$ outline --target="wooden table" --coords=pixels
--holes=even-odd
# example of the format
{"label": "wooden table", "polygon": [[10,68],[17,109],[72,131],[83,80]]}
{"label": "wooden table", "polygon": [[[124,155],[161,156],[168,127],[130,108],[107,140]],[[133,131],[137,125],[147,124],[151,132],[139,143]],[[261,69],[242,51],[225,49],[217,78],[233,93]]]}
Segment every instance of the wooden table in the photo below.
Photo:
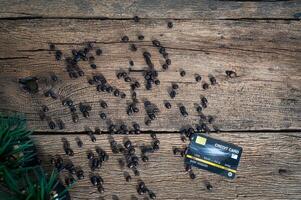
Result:
{"label": "wooden table", "polygon": [[[61,138],[65,137],[70,142],[75,154],[70,159],[85,170],[86,178],[73,187],[70,192],[73,199],[117,199],[135,199],[133,195],[142,199],[146,196],[139,196],[136,191],[137,180],[142,179],[156,194],[159,199],[301,199],[301,89],[301,1],[248,1],[244,2],[203,0],[193,1],[100,1],[29,1],[1,0],[0,17],[0,111],[9,113],[15,111],[25,113],[30,127],[35,131],[34,137],[45,165],[49,166],[49,155],[60,154],[66,158],[62,146]],[[188,124],[197,124],[199,117],[194,105],[200,103],[200,95],[207,97],[209,103],[203,114],[215,116],[214,127],[210,125],[212,136],[242,146],[244,150],[237,178],[232,181],[205,171],[194,169],[197,177],[194,181],[190,179],[183,166],[183,158],[172,155],[172,148],[184,146],[178,133],[181,127]],[[136,147],[151,143],[150,132],[156,132],[160,141],[160,150],[150,155],[150,162],[140,164],[140,177],[134,177],[130,183],[126,183],[122,173],[129,170],[120,168],[117,161],[123,155],[111,153],[106,133],[96,136],[97,140],[94,144],[87,135],[85,129],[99,127],[103,132],[107,130],[107,123],[99,118],[99,99],[106,100],[109,106],[106,112],[112,122],[122,121],[128,125],[135,121],[141,125],[142,134],[128,136]],[[136,91],[141,102],[146,99],[156,104],[160,111],[158,118],[149,126],[144,125],[145,115],[143,103],[139,103],[140,112],[130,117],[126,114],[126,106],[130,101],[130,86],[122,80],[116,80],[116,70],[131,68],[130,76],[143,83],[142,71],[146,66],[142,53],[147,50],[152,54],[153,63],[158,71],[161,84],[148,91],[143,86]],[[92,69],[86,61],[81,64],[86,76],[75,79],[69,78],[64,61],[55,61],[54,51],[48,51],[51,42],[67,56],[71,54],[72,49],[82,48],[87,42],[91,42],[103,50],[103,55],[94,57],[98,69]],[[86,156],[87,149],[93,150],[99,145],[109,153],[110,159],[98,172],[104,179],[105,194],[101,195],[91,184],[88,177],[90,170]],[[80,115],[79,123],[72,123],[70,111],[62,105],[61,100],[44,97],[43,92],[51,87],[61,98],[72,98],[76,104],[86,102],[93,106],[88,120]],[[126,93],[127,97],[122,99],[96,91],[96,87],[88,84],[87,80],[97,73],[102,73],[110,83]],[[26,94],[19,86],[17,79],[28,76],[37,76],[41,82],[39,93],[34,95]],[[47,122],[39,119],[38,112],[44,104],[51,110],[46,114],[54,120],[62,119],[67,127],[63,130],[49,129]],[[156,38],[167,50],[172,63],[167,71],[162,70],[163,59],[151,42]],[[178,95],[172,101],[168,94],[171,84],[176,82],[179,84]],[[202,83],[208,82],[211,75],[216,77],[218,84],[203,90]],[[185,118],[180,115],[178,106],[181,102],[186,105],[189,116]],[[59,82],[54,84],[47,79],[54,72],[59,78]],[[83,149],[76,147],[75,137],[80,137],[84,143]],[[230,78],[225,75],[225,70],[234,70],[238,77]],[[169,110],[164,108],[164,100],[169,100],[173,107]],[[195,73],[202,74],[202,81],[197,83],[194,77]],[[135,53],[129,49],[129,44],[135,43],[138,49]],[[122,43],[120,38],[125,35],[129,37],[130,43]],[[209,181],[214,189],[208,192],[204,184]],[[115,139],[121,142],[125,136],[116,134]],[[142,42],[136,38],[141,33],[146,37]],[[186,77],[179,76],[179,70],[186,70]],[[132,19],[136,14],[141,18],[138,23]],[[166,28],[169,21],[173,22],[173,28]],[[134,60],[134,67],[129,66],[129,60]]]}

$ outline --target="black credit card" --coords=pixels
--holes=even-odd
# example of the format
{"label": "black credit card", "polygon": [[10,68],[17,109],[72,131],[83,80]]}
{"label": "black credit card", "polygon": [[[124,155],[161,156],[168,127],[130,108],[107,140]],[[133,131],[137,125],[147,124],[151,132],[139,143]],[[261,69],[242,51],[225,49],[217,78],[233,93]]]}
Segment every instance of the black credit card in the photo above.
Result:
{"label": "black credit card", "polygon": [[198,168],[207,170],[211,172],[216,173],[231,179],[235,177],[239,163],[242,152],[242,148],[236,145],[230,143],[215,139],[203,134],[194,134],[192,137],[191,142],[188,147],[185,157],[185,163]]}

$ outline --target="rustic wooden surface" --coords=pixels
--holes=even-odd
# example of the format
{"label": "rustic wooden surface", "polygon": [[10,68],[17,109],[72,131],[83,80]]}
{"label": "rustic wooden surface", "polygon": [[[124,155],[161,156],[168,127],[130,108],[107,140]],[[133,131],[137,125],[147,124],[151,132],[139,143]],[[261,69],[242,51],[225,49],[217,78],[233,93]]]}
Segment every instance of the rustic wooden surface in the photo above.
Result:
{"label": "rustic wooden surface", "polygon": [[[132,195],[139,196],[134,188],[139,177],[152,189],[156,192],[158,199],[301,199],[300,143],[301,117],[301,2],[297,0],[285,1],[215,1],[211,0],[181,1],[168,0],[164,1],[51,1],[30,1],[0,0],[0,112],[24,112],[31,128],[36,131],[34,137],[45,167],[50,167],[49,156],[56,154],[64,155],[61,138],[65,137],[69,140],[75,153],[70,159],[85,170],[86,178],[78,183],[70,192],[73,199],[112,199],[112,195],[117,195],[121,199],[132,199]],[[244,148],[237,178],[231,181],[214,174],[195,169],[198,178],[192,181],[184,171],[182,158],[172,156],[172,147],[185,145],[180,141],[178,130],[184,125],[197,123],[198,116],[194,108],[196,103],[200,103],[200,95],[205,95],[210,103],[204,113],[216,117],[214,124],[222,133],[212,133],[214,137],[234,143]],[[106,123],[99,119],[99,99],[108,101],[109,107],[106,112],[112,121],[122,121],[129,125],[134,121],[139,122],[145,134],[150,130],[158,133],[161,143],[159,152],[150,155],[150,161],[139,166],[142,176],[133,178],[132,183],[126,183],[123,177],[123,171],[128,170],[118,168],[117,159],[123,155],[112,155],[106,135],[97,136],[97,142],[93,144],[84,132],[86,127],[106,129]],[[142,88],[137,90],[139,99],[148,99],[158,105],[160,111],[159,118],[149,127],[143,125],[145,114],[141,104],[139,113],[130,118],[126,116],[125,107],[129,101],[129,84],[116,79],[116,70],[129,68],[128,62],[131,58],[135,63],[130,76],[142,82],[142,70],[146,67],[142,54],[144,50],[150,51],[156,68],[160,71],[163,60],[156,49],[151,44],[152,39],[158,39],[166,47],[172,61],[169,71],[158,73],[162,84],[149,92]],[[59,62],[54,60],[54,52],[49,51],[49,43],[54,43],[66,56],[70,55],[72,49],[82,48],[87,42],[93,42],[104,51],[102,56],[96,58],[97,69],[93,70],[85,63],[80,64],[85,72],[85,77],[74,80],[69,79],[63,61]],[[89,169],[85,151],[95,149],[95,146],[102,146],[110,155],[110,160],[98,171],[104,179],[106,192],[101,196],[89,181]],[[80,114],[80,123],[72,124],[69,110],[61,105],[61,101],[43,97],[42,92],[52,87],[62,98],[71,97],[77,105],[81,102],[89,102],[94,107],[89,119],[84,119]],[[96,73],[103,73],[111,84],[119,88],[127,94],[127,99],[121,100],[112,96],[96,92],[95,86],[88,85],[87,80]],[[42,104],[50,107],[48,115],[53,119],[63,119],[67,128],[63,131],[49,129],[46,122],[39,121],[37,112]],[[31,96],[23,92],[17,83],[18,79],[27,76],[39,76],[41,85],[39,94]],[[214,75],[219,83],[205,92],[194,80],[194,73],[202,74],[203,81],[209,82],[208,75]],[[169,111],[164,108],[163,101],[169,99],[167,92],[173,82],[179,82],[179,94],[174,100],[170,100],[173,106]],[[129,136],[136,146],[152,141],[148,134]],[[128,35],[131,43],[136,43],[138,52],[131,52],[128,44],[121,43],[120,38],[124,35]],[[184,103],[188,110],[190,117],[182,118],[177,107],[178,103]],[[54,71],[61,80],[56,85],[44,79]],[[230,79],[225,76],[225,70],[234,70],[239,77]],[[83,140],[85,146],[81,149],[76,147],[74,138],[78,136]],[[203,184],[208,180],[213,186],[213,191],[208,192]],[[131,18],[137,14],[142,19],[136,24]],[[178,72],[184,68],[187,75],[181,78]],[[146,40],[140,42],[137,38],[138,34],[143,34]],[[172,21],[175,26],[171,29],[167,28],[167,21]],[[124,136],[114,136],[120,143]]]}
{"label": "rustic wooden surface", "polygon": [[[196,103],[200,102],[200,93],[208,98],[209,106],[203,113],[216,116],[216,125],[222,130],[276,130],[299,129],[301,117],[300,87],[301,73],[301,24],[297,21],[226,21],[179,20],[175,22],[173,29],[167,29],[165,20],[143,20],[139,23],[127,21],[71,20],[22,20],[12,21],[1,20],[0,40],[2,44],[0,52],[1,79],[0,83],[1,99],[2,103],[0,107],[5,110],[16,110],[26,113],[31,127],[38,131],[48,131],[46,122],[40,121],[37,112],[42,104],[48,105],[50,109],[49,116],[55,119],[60,117],[66,124],[66,131],[71,132],[83,131],[86,126],[106,128],[106,124],[99,117],[99,99],[109,101],[108,115],[113,121],[120,120],[129,122],[136,121],[143,124],[145,114],[141,104],[139,104],[141,112],[132,116],[129,121],[125,108],[130,99],[129,84],[116,78],[116,70],[129,68],[128,62],[131,58],[135,64],[130,75],[143,83],[142,69],[146,67],[142,54],[146,50],[150,50],[156,69],[161,70],[161,66],[164,60],[160,57],[158,51],[151,44],[151,39],[159,39],[163,45],[167,47],[172,63],[169,70],[159,73],[161,85],[148,92],[144,89],[138,89],[138,97],[142,99],[146,98],[157,104],[161,112],[155,122],[149,127],[143,126],[144,130],[150,129],[156,131],[177,131],[184,124],[197,122],[198,117],[194,108]],[[51,72],[55,72],[62,81],[54,86],[54,90],[64,98],[71,97],[77,105],[81,101],[91,102],[93,109],[90,119],[81,119],[78,124],[72,124],[70,111],[61,105],[61,100],[53,100],[42,95],[46,88],[50,88],[51,84],[42,84],[40,94],[32,97],[22,92],[17,83],[18,78],[28,76],[49,77]],[[68,56],[73,48],[80,48],[86,41],[93,41],[103,49],[103,55],[95,58],[98,69],[94,70],[89,67],[88,62],[80,64],[87,75],[76,80],[70,80],[66,72],[63,61],[59,62],[54,59],[54,52],[48,52],[49,42],[54,43]],[[97,92],[95,86],[91,86],[87,83],[87,79],[97,72],[103,73],[110,83],[126,92],[127,98],[123,100],[109,95]],[[173,106],[172,110],[165,110],[163,100],[169,100],[168,91],[172,82],[179,82],[179,95],[172,102]],[[218,84],[205,91],[201,88],[201,83],[196,83],[194,79],[195,72],[201,74],[207,83],[209,74],[216,76]],[[138,52],[131,52],[128,44],[121,43],[120,39],[125,33],[138,47]],[[191,115],[186,118],[180,117],[177,103],[184,103]],[[225,70],[235,70],[239,77],[232,79],[226,77]],[[137,35],[141,31],[146,37],[144,42],[137,41]],[[179,69],[185,69],[188,74],[182,79],[179,74]]]}
{"label": "rustic wooden surface", "polygon": [[140,0],[127,0],[123,1],[117,0],[107,0],[103,1],[87,0],[83,1],[73,0],[54,1],[42,0],[31,0],[27,1],[9,0],[0,0],[0,18],[59,18],[101,18],[99,19],[114,18],[127,19],[137,15],[143,18],[165,18],[188,19],[222,19],[245,18],[260,19],[264,18],[283,19],[297,19],[301,17],[301,2],[298,0],[283,1],[275,0],[257,1],[209,0],[186,0],[182,1],[166,0],[162,1],[154,0],[150,1]]}
{"label": "rustic wooden surface", "polygon": [[[240,165],[236,179],[232,180],[228,180],[220,176],[195,169],[194,170],[197,176],[196,180],[191,180],[183,167],[183,158],[177,156],[173,156],[172,149],[174,146],[180,147],[184,145],[177,134],[156,134],[160,140],[160,150],[150,155],[150,160],[147,164],[140,161],[140,177],[135,177],[131,171],[127,169],[121,169],[118,164],[118,159],[124,157],[120,154],[112,154],[107,139],[107,135],[98,135],[95,143],[91,142],[88,136],[84,135],[49,135],[46,137],[39,135],[34,136],[40,150],[45,165],[49,165],[50,155],[61,154],[63,158],[67,158],[63,150],[61,138],[65,137],[70,142],[71,146],[75,153],[74,157],[68,157],[73,161],[76,166],[81,166],[84,170],[86,174],[86,178],[78,183],[71,191],[71,195],[76,199],[98,199],[101,195],[107,199],[111,199],[112,195],[116,195],[121,199],[131,199],[131,195],[141,198],[137,193],[135,189],[139,178],[145,181],[146,185],[156,193],[158,199],[273,199],[300,199],[301,166],[301,159],[300,155],[301,143],[300,133],[241,133],[228,133],[212,134],[213,137],[229,141],[244,147]],[[90,170],[86,153],[89,149],[95,151],[95,146],[99,146],[109,153],[110,159],[101,169],[95,171],[104,178],[104,186],[106,191],[103,196],[98,193],[96,188],[92,186],[88,178]],[[147,134],[135,136],[129,136],[139,153],[138,147],[143,144],[149,144],[152,138]],[[132,181],[128,184],[123,177],[123,171],[128,171],[132,177]],[[76,136],[80,137],[84,142],[83,148],[78,148],[74,139]],[[204,185],[204,181],[209,181],[213,187],[213,191],[207,191]],[[122,142],[124,136],[114,136],[117,142]]]}

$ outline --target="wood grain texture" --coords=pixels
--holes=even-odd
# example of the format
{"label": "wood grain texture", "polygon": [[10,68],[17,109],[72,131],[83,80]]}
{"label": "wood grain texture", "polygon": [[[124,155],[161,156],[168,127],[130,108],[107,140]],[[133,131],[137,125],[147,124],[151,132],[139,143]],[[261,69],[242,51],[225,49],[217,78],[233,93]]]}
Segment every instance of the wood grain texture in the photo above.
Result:
{"label": "wood grain texture", "polygon": [[[200,95],[206,96],[209,102],[208,108],[203,112],[207,115],[216,116],[216,126],[225,131],[236,130],[255,130],[300,129],[301,123],[301,104],[300,100],[301,70],[300,66],[301,60],[301,24],[296,21],[225,21],[181,20],[176,22],[173,29],[167,29],[165,20],[143,20],[138,24],[130,21],[68,20],[30,20],[6,21],[2,20],[0,32],[0,89],[1,111],[13,111],[24,112],[28,118],[30,127],[37,131],[49,131],[46,121],[41,122],[37,114],[41,105],[46,104],[50,109],[48,116],[54,119],[61,118],[66,124],[66,132],[74,132],[83,131],[85,126],[107,128],[106,123],[100,120],[99,116],[100,108],[99,99],[107,100],[109,107],[106,112],[112,121],[123,121],[129,124],[134,121],[144,124],[145,114],[142,103],[138,105],[141,111],[129,118],[126,114],[126,106],[130,101],[130,85],[116,78],[116,70],[130,68],[128,63],[131,58],[136,63],[129,75],[143,83],[142,70],[146,68],[142,53],[146,50],[150,51],[156,69],[160,70],[164,60],[150,41],[157,38],[166,47],[172,61],[170,68],[165,72],[160,72],[159,77],[161,85],[148,92],[143,87],[137,90],[139,100],[148,99],[156,104],[161,109],[157,120],[149,127],[141,125],[143,130],[164,131],[177,131],[182,125],[198,123],[199,117],[195,110],[195,104],[200,103]],[[98,67],[95,71],[89,67],[88,62],[83,62],[79,64],[85,72],[85,76],[72,81],[67,75],[64,62],[59,62],[54,59],[54,52],[48,52],[48,43],[54,43],[67,56],[71,54],[71,50],[83,47],[87,41],[92,41],[103,50],[103,55],[97,57],[95,62]],[[61,101],[44,97],[43,93],[47,88],[51,88],[63,98],[70,97],[77,105],[81,102],[89,102],[93,108],[89,119],[84,119],[80,114],[80,123],[74,124],[71,119],[71,115],[68,109],[62,106]],[[96,86],[90,86],[86,80],[96,73],[101,73],[107,78],[109,83],[119,88],[127,94],[127,98],[122,100],[111,95],[96,92]],[[27,76],[37,76],[40,80],[40,91],[38,95],[31,96],[22,92],[17,83],[18,79]],[[208,75],[214,75],[219,83],[205,91],[201,88],[201,83],[196,83],[193,76],[197,73],[203,76],[202,83],[209,82]],[[131,41],[137,45],[139,51],[135,52],[129,51],[129,44],[121,43],[120,38],[124,35],[128,35]],[[167,95],[173,82],[179,82],[179,95],[173,100]],[[181,117],[178,108],[178,103],[183,103],[188,109],[189,117]],[[43,79],[48,78],[53,71],[60,77],[60,83],[54,84]],[[225,70],[234,70],[238,74],[237,78],[230,79],[226,77]],[[163,100],[170,100],[173,106],[169,111],[164,108]],[[146,36],[144,42],[138,41],[137,36],[141,33]],[[181,78],[179,74],[180,69],[185,69],[187,75]]]}
{"label": "wood grain texture", "polygon": [[0,18],[35,17],[39,17],[84,18],[119,18],[123,19],[130,18],[137,15],[143,18],[166,18],[189,19],[222,19],[253,18],[264,18],[277,19],[281,18],[290,19],[299,19],[301,10],[301,4],[299,0],[281,1],[230,1],[208,0],[166,0],[162,1],[156,0],[149,1],[145,0],[128,0],[124,1],[120,0],[111,0],[102,1],[88,0],[82,1],[74,0],[52,1],[44,0],[40,1],[36,0],[25,1],[9,0],[0,0]]}
{"label": "wood grain texture", "polygon": [[[118,159],[124,157],[120,154],[112,154],[107,139],[107,135],[98,135],[96,143],[91,142],[88,136],[84,135],[50,135],[44,136],[36,135],[33,137],[37,144],[40,154],[45,166],[49,166],[50,155],[60,154],[66,159],[62,146],[61,138],[64,137],[70,142],[71,146],[75,153],[74,157],[69,157],[76,166],[80,166],[84,169],[86,177],[84,180],[78,182],[76,186],[71,189],[71,196],[75,199],[100,199],[100,195],[95,187],[92,186],[88,178],[90,171],[86,154],[89,149],[95,151],[95,146],[99,146],[108,152],[111,159],[100,169],[96,170],[103,178],[106,191],[103,196],[107,199],[112,199],[112,195],[116,195],[121,199],[131,199],[132,194],[142,199],[135,190],[138,179],[142,179],[150,189],[152,189],[157,195],[157,199],[246,199],[250,200],[263,199],[300,199],[301,195],[300,191],[301,173],[300,167],[301,161],[301,154],[300,153],[301,145],[300,133],[263,133],[234,133],[212,134],[213,137],[234,143],[243,147],[243,153],[238,171],[237,178],[233,180],[228,180],[218,175],[212,174],[206,171],[193,169],[197,176],[196,180],[190,180],[183,167],[183,158],[172,155],[172,148],[176,146],[180,147],[184,145],[180,140],[178,135],[172,134],[156,134],[160,140],[160,151],[149,155],[150,160],[147,164],[140,161],[140,177],[135,177],[131,171],[127,169],[121,169],[118,164]],[[151,140],[150,136],[146,134],[144,135],[137,135],[129,137],[136,147],[138,147],[143,144],[149,144]],[[127,170],[132,176],[132,182],[126,183],[122,173]],[[77,147],[74,139],[76,136],[80,137],[84,144],[82,149]],[[207,191],[204,185],[204,181],[209,181],[213,187],[212,192]],[[124,137],[115,135],[114,137],[119,143],[123,141]],[[136,148],[138,157],[141,151]],[[280,174],[278,169],[282,169]]]}

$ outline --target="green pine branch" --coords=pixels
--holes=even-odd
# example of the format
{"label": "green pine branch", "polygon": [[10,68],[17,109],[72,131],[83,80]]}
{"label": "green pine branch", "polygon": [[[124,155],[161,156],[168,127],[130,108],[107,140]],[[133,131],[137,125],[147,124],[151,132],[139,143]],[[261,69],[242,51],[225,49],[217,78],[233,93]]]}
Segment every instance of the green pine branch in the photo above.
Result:
{"label": "green pine branch", "polygon": [[58,194],[54,194],[55,190],[59,183],[58,172],[54,169],[49,177],[40,165],[32,166],[26,166],[36,155],[34,150],[33,152],[34,145],[29,136],[32,132],[27,128],[24,116],[20,115],[6,116],[0,113],[0,197],[9,200],[49,200],[56,199],[63,200],[67,191],[74,183],[66,187],[65,190]]}

